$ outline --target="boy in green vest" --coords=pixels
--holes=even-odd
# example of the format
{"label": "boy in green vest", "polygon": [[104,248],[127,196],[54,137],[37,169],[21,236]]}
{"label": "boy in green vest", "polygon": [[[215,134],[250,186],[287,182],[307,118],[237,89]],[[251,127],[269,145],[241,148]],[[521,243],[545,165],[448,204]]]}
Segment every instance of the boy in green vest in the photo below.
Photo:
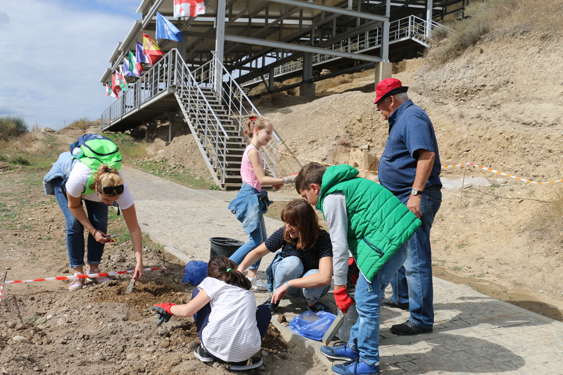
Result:
{"label": "boy in green vest", "polygon": [[347,362],[331,367],[335,374],[380,374],[379,333],[381,300],[386,287],[406,259],[406,250],[400,246],[417,230],[421,223],[419,219],[389,191],[377,183],[357,176],[359,172],[348,165],[341,165],[326,167],[318,163],[311,163],[302,168],[295,182],[297,192],[312,205],[321,210],[329,226],[333,250],[334,297],[338,308],[345,314],[353,303],[346,290],[349,250],[360,271],[355,290],[355,302],[359,317],[350,332],[349,343],[331,347],[325,346],[321,347],[321,352],[331,359],[347,360]]}

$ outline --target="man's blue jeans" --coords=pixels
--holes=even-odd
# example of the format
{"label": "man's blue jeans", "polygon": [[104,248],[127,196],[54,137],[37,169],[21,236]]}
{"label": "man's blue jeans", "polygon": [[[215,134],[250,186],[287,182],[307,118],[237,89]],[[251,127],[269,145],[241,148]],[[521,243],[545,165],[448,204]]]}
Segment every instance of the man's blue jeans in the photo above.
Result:
{"label": "man's blue jeans", "polygon": [[409,320],[423,328],[432,328],[434,321],[433,296],[432,269],[430,231],[436,214],[441,205],[442,195],[440,190],[427,190],[423,193],[421,199],[422,225],[415,233],[402,247],[407,250],[407,257],[403,265],[392,280],[391,284],[393,291],[392,300],[400,304],[409,304],[410,316]]}
{"label": "man's blue jeans", "polygon": [[[68,208],[68,202],[66,194],[61,189],[62,179],[59,178],[52,181],[56,198],[65,218],[66,224],[66,239],[68,256],[71,268],[77,268],[85,265],[84,260],[84,227],[74,216]],[[96,202],[83,200],[86,208],[88,219],[95,229],[105,233],[107,232],[108,216],[108,206],[100,202]],[[97,242],[92,235],[88,234],[87,246],[88,250],[87,255],[87,263],[91,265],[99,265],[103,254],[104,244]]]}
{"label": "man's blue jeans", "polygon": [[[266,239],[267,234],[266,230],[265,221],[263,215],[259,214],[259,227],[249,234],[249,241],[247,242],[233,253],[229,258],[233,261],[239,266],[245,258],[250,252],[263,243]],[[249,269],[257,270],[260,264],[261,260],[258,260],[257,262],[249,267]]]}
{"label": "man's blue jeans", "polygon": [[[302,261],[296,256],[291,256],[284,258],[281,257],[281,252],[278,252],[266,272],[268,284],[268,289],[271,293],[276,290],[286,282],[290,280],[296,279],[308,276],[319,272],[319,269],[312,269],[304,273],[304,267]],[[301,288],[291,288],[286,295],[286,298],[304,298],[309,304],[313,304],[318,301],[321,297],[328,293],[330,285],[313,289]]]}
{"label": "man's blue jeans", "polygon": [[379,364],[380,357],[379,350],[380,312],[381,302],[385,289],[394,275],[403,263],[407,255],[405,250],[402,246],[380,270],[375,276],[373,281],[370,284],[361,273],[357,282],[355,293],[356,307],[358,314],[358,319],[355,325],[351,328],[350,332],[349,347],[360,352],[360,358],[370,365],[374,365]]}

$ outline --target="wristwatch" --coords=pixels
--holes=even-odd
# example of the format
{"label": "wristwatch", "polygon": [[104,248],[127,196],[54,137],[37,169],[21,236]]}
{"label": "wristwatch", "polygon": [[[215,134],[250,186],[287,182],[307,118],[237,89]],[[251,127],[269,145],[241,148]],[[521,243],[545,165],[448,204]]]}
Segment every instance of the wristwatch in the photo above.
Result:
{"label": "wristwatch", "polygon": [[411,192],[412,195],[415,196],[421,195],[424,192],[421,190],[419,190],[415,188],[413,188]]}

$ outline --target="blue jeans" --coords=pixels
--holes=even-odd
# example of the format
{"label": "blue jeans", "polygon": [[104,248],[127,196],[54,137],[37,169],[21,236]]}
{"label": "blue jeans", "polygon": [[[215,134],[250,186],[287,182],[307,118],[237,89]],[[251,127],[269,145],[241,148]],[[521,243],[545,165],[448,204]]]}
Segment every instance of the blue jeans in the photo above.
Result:
{"label": "blue jeans", "polygon": [[[250,240],[238,249],[231,255],[229,259],[233,261],[238,265],[240,265],[247,255],[253,250],[260,245],[266,240],[267,234],[266,230],[265,221],[263,216],[260,212],[259,217],[259,227],[249,234]],[[257,262],[249,267],[249,269],[257,270],[260,264],[261,260],[258,260]]]}
{"label": "blue jeans", "polygon": [[433,296],[432,267],[431,253],[430,232],[435,216],[441,204],[442,195],[440,190],[425,190],[421,198],[422,225],[402,247],[407,250],[407,258],[391,282],[393,292],[392,299],[397,303],[402,304],[409,303],[410,320],[418,326],[425,328],[432,328],[434,321]]}
{"label": "blue jeans", "polygon": [[[268,284],[268,289],[271,293],[276,290],[286,282],[290,280],[296,279],[308,276],[319,272],[319,269],[312,269],[304,273],[304,267],[302,262],[297,256],[291,256],[284,258],[281,257],[281,252],[278,252],[266,272]],[[321,297],[328,293],[330,285],[313,289],[303,288],[290,288],[285,298],[304,298],[309,304],[313,304],[318,301]]]}
{"label": "blue jeans", "polygon": [[[71,268],[78,268],[84,266],[84,227],[74,216],[68,208],[68,202],[66,194],[61,189],[62,178],[56,178],[52,183],[57,201],[63,213],[66,223],[66,239],[68,256]],[[108,217],[108,206],[100,202],[96,202],[83,200],[86,208],[88,218],[95,229],[105,233],[107,231]],[[87,241],[87,263],[91,265],[99,265],[103,254],[104,244],[97,242],[89,233]]]}
{"label": "blue jeans", "polygon": [[[257,326],[262,339],[264,338],[271,319],[271,314],[267,306],[263,305],[259,305],[257,308],[256,313]],[[197,312],[193,316],[200,339],[203,345],[202,332],[205,327],[208,323],[209,316],[211,312],[211,307],[209,302]],[[199,290],[196,286],[192,294],[192,300],[199,294]],[[215,360],[222,362],[221,360],[215,357],[209,353]]]}
{"label": "blue jeans", "polygon": [[375,276],[373,281],[370,284],[361,273],[356,284],[355,293],[356,307],[358,314],[358,319],[355,325],[351,328],[350,333],[349,346],[360,353],[360,358],[370,365],[378,365],[380,360],[379,349],[380,314],[381,300],[384,295],[385,289],[394,275],[403,263],[407,256],[406,250],[401,247],[380,270]]}

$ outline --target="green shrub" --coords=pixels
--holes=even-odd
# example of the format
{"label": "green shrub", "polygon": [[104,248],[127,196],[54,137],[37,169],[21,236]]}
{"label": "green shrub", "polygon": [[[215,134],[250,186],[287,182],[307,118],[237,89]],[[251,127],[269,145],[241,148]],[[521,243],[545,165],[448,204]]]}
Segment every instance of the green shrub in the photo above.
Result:
{"label": "green shrub", "polygon": [[14,157],[11,161],[12,164],[27,166],[31,165],[31,163],[26,159],[20,156],[16,156],[18,157]]}
{"label": "green shrub", "polygon": [[0,162],[4,162],[8,160],[7,159],[4,155],[0,155]]}
{"label": "green shrub", "polygon": [[24,119],[20,117],[14,116],[5,116],[0,118],[0,139],[5,139],[18,137],[20,135],[28,132],[28,128],[26,123]]}

